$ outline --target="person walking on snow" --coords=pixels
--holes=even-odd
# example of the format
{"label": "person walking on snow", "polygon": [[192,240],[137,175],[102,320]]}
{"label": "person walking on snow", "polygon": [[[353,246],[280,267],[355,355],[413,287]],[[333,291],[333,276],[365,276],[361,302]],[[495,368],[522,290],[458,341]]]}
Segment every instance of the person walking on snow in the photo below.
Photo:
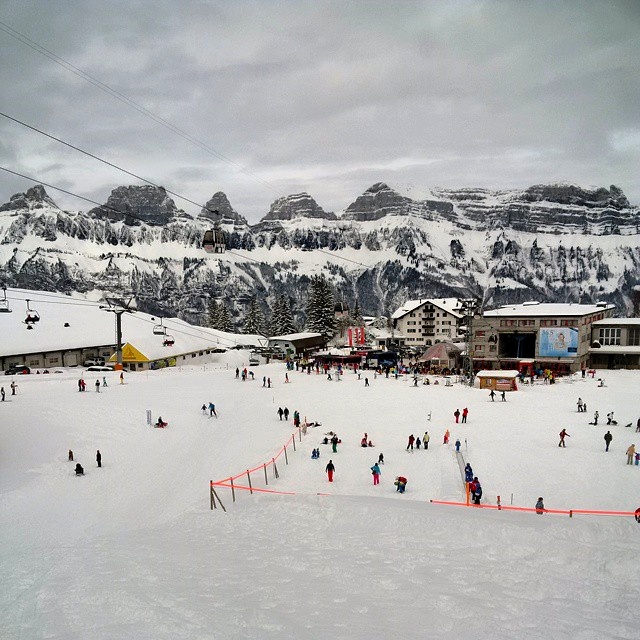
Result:
{"label": "person walking on snow", "polygon": [[288,421],[289,413],[290,413],[287,407],[285,407],[283,412],[285,420]]}
{"label": "person walking on snow", "polygon": [[425,431],[423,438],[423,445],[425,450],[429,449],[428,448],[430,437],[428,433],[428,432]]}
{"label": "person walking on snow", "polygon": [[458,452],[460,451],[461,443],[459,439],[456,439],[455,446],[456,452]]}
{"label": "person walking on snow", "polygon": [[0,387],[0,391],[1,401],[4,402],[5,400],[5,392],[4,387]]}
{"label": "person walking on snow", "polygon": [[455,422],[457,423],[459,422],[460,412],[458,408],[454,411]]}
{"label": "person walking on snow", "polygon": [[414,446],[415,438],[413,434],[411,434],[408,439],[408,444],[406,448],[407,452],[409,450],[413,451]]}
{"label": "person walking on snow", "polygon": [[101,384],[99,379],[97,379],[95,383],[95,388],[96,392],[100,392],[100,388]]}
{"label": "person walking on snow", "polygon": [[636,444],[632,444],[627,450],[626,452],[627,456],[627,465],[633,465],[634,457],[636,452],[635,445]]}
{"label": "person walking on snow", "polygon": [[612,435],[609,430],[604,436],[606,447],[605,451],[608,452],[610,444],[612,440]]}
{"label": "person walking on snow", "polygon": [[373,477],[373,482],[374,486],[379,484],[379,480],[381,473],[380,467],[379,467],[378,463],[374,463],[374,464],[371,468],[372,473]]}
{"label": "person walking on snow", "polygon": [[466,423],[468,414],[469,413],[468,408],[465,407],[462,412],[462,418],[461,422],[464,423]]}
{"label": "person walking on snow", "polygon": [[334,434],[332,438],[331,437],[332,451],[333,453],[337,453],[337,445],[339,440],[337,434]]}
{"label": "person walking on snow", "polygon": [[560,438],[559,447],[566,447],[565,441],[565,437],[570,437],[570,433],[569,435],[564,427],[561,432],[559,434]]}
{"label": "person walking on snow", "polygon": [[443,439],[443,444],[447,445],[449,441],[450,433],[448,429],[445,432]]}
{"label": "person walking on snow", "polygon": [[215,408],[215,406],[211,401],[208,406],[209,410],[209,414],[211,418],[212,415],[215,415],[217,418],[217,414]]}
{"label": "person walking on snow", "polygon": [[282,421],[283,413],[284,413],[282,408],[280,406],[277,412],[279,416],[280,421]]}
{"label": "person walking on snow", "polygon": [[107,387],[108,386],[107,381],[105,376],[103,376],[102,385],[103,387]]}
{"label": "person walking on snow", "polygon": [[489,394],[492,402],[496,401],[495,400],[495,395],[496,395],[494,390],[492,389]]}
{"label": "person walking on snow", "polygon": [[332,462],[332,460],[329,460],[329,462],[326,466],[326,472],[328,476],[328,480],[329,482],[333,482],[333,476],[335,471],[335,467]]}
{"label": "person walking on snow", "polygon": [[501,393],[501,400],[502,402],[506,402],[506,394],[504,390]]}
{"label": "person walking on snow", "polygon": [[101,454],[99,450],[97,450],[96,457],[97,467],[101,468],[101,462],[102,458]]}

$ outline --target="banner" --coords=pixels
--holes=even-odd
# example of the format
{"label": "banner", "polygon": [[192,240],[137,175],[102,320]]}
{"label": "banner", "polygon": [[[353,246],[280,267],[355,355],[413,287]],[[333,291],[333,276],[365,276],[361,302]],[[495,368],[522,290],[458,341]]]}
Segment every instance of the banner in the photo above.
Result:
{"label": "banner", "polygon": [[348,327],[347,334],[348,346],[352,347],[359,345],[364,345],[366,340],[365,331],[364,327]]}
{"label": "banner", "polygon": [[577,355],[578,345],[578,328],[564,327],[562,328],[547,328],[539,330],[539,357],[573,357]]}

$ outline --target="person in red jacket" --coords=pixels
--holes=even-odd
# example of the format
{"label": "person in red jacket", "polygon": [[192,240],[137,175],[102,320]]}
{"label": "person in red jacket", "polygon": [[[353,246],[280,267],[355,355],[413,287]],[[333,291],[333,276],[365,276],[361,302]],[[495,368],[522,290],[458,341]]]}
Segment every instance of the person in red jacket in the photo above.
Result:
{"label": "person in red jacket", "polygon": [[468,408],[465,407],[462,412],[462,423],[466,423],[468,414],[469,413]]}
{"label": "person in red jacket", "polygon": [[397,488],[397,492],[404,493],[406,488],[407,480],[406,478],[402,476],[398,476],[395,481],[394,484],[395,484]]}
{"label": "person in red jacket", "polygon": [[413,434],[409,435],[408,444],[406,448],[407,452],[409,450],[413,451],[414,447],[415,438]]}
{"label": "person in red jacket", "polygon": [[569,435],[564,427],[561,432],[559,434],[560,438],[559,447],[566,447],[565,441],[565,437],[570,437],[570,433]]}

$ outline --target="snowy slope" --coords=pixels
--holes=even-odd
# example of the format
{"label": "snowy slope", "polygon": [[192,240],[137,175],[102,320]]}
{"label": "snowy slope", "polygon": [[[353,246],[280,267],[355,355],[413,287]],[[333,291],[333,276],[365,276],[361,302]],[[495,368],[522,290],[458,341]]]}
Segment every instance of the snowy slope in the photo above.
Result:
{"label": "snowy slope", "polygon": [[[593,379],[527,387],[493,404],[485,392],[458,385],[412,386],[409,380],[369,376],[370,388],[350,372],[339,382],[291,371],[286,385],[283,364],[255,367],[256,381],[241,382],[233,371],[245,355],[232,350],[216,365],[126,375],[124,386],[109,372],[107,389],[77,393],[76,372],[54,376],[15,376],[19,392],[0,405],[0,543],[2,638],[258,638],[553,638],[637,638],[635,611],[640,590],[640,574],[635,568],[640,546],[640,526],[630,517],[544,515],[435,505],[430,499],[462,499],[463,487],[452,447],[442,445],[442,433],[448,427],[483,484],[486,501],[532,507],[540,494],[549,509],[583,508],[633,510],[640,505],[640,467],[625,465],[625,449],[640,436],[622,425],[638,419],[634,397],[638,372],[602,372],[607,384],[601,389]],[[323,424],[307,431],[295,452],[288,448],[288,466],[278,457],[280,477],[268,486],[296,495],[240,494],[234,505],[228,489],[218,490],[228,512],[209,510],[208,483],[272,460],[293,432],[292,424],[278,421],[277,407],[285,406]],[[604,453],[604,427],[586,424],[595,410],[617,412],[611,451]],[[429,451],[405,452],[408,434],[421,435],[427,428],[432,436]],[[373,487],[369,468],[381,451],[386,459],[380,486]],[[335,456],[319,440],[330,429],[343,439]],[[170,422],[165,430],[145,426],[146,409]],[[66,457],[71,447],[87,475],[76,478]],[[395,493],[392,479],[400,473],[410,479],[406,494]],[[456,426],[452,412],[467,405],[470,423]],[[324,467],[331,456],[337,468],[335,484],[327,483]],[[558,447],[557,433],[563,425],[571,435],[565,450]],[[215,401],[219,418],[202,415],[201,404]],[[372,450],[358,446],[365,430],[376,445]],[[587,415],[575,412],[578,395],[590,405]],[[102,451],[103,468],[95,468],[95,449]],[[312,447],[321,448],[320,461],[309,459]],[[273,388],[262,387],[262,376],[272,378]]]}

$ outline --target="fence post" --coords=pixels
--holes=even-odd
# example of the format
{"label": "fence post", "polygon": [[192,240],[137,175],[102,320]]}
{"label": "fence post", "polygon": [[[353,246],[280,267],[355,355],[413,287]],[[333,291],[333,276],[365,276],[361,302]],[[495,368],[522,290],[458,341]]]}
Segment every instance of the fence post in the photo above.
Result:
{"label": "fence post", "polygon": [[572,518],[573,516],[573,510],[570,510],[569,513],[569,517]]}
{"label": "fence post", "polygon": [[247,470],[247,474],[248,482],[250,490],[250,494],[252,495],[252,487],[250,475],[249,470]]}
{"label": "fence post", "polygon": [[210,481],[210,508],[212,511],[215,507],[215,501],[214,497],[212,481]]}
{"label": "fence post", "polygon": [[[301,443],[302,436],[302,432],[300,427],[298,427],[299,442],[300,441]],[[306,416],[305,418],[305,425],[306,423]],[[295,439],[294,437],[294,441],[295,443]],[[295,451],[295,446],[294,449]]]}
{"label": "fence post", "polygon": [[233,501],[235,504],[235,491],[232,477],[231,476],[229,480],[230,482],[232,493]]}
{"label": "fence post", "polygon": [[498,510],[501,510],[501,502],[499,494],[497,497],[497,504]]}
{"label": "fence post", "polygon": [[286,444],[284,447],[285,461],[288,466],[288,460]]}
{"label": "fence post", "polygon": [[212,503],[215,508],[217,508],[216,503],[214,497],[214,495],[223,510],[226,514],[226,509],[223,504],[219,497],[215,491],[215,490],[212,485],[210,488],[211,493],[211,497]]}
{"label": "fence post", "polygon": [[294,451],[296,451],[295,437],[295,433],[292,435],[292,439]]}
{"label": "fence post", "polygon": [[279,476],[274,457],[272,460],[274,471],[274,476],[275,478],[279,478]]}
{"label": "fence post", "polygon": [[265,484],[268,485],[268,480],[267,476],[266,463],[263,464],[265,479]]}

